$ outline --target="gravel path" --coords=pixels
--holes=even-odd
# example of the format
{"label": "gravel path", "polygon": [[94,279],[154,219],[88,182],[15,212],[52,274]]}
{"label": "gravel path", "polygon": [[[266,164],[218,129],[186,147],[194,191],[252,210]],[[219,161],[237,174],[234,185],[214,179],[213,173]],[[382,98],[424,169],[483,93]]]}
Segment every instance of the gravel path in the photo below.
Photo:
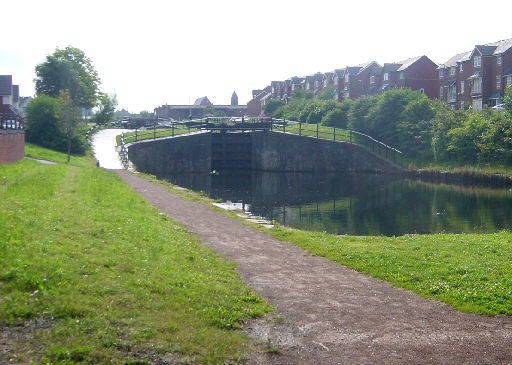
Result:
{"label": "gravel path", "polygon": [[250,323],[245,329],[251,336],[284,350],[281,355],[271,355],[263,352],[255,355],[251,362],[257,364],[512,364],[512,318],[505,316],[484,316],[460,313],[438,302],[425,299],[322,258],[313,256],[291,244],[281,242],[210,209],[204,205],[184,200],[161,187],[122,170],[113,170],[147,201],[201,237],[203,243],[237,264],[244,281],[278,309],[279,320],[264,319]]}

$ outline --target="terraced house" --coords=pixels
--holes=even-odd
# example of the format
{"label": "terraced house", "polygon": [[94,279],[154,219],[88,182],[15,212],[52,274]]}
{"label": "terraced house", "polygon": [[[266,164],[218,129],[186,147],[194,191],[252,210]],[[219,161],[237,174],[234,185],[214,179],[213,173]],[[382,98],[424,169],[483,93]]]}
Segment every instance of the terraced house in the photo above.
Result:
{"label": "terraced house", "polygon": [[382,66],[373,61],[355,66],[351,66],[324,73],[318,73],[303,77],[293,77],[283,81],[272,81],[269,91],[264,97],[260,95],[258,99],[259,106],[253,109],[261,112],[265,101],[271,98],[287,101],[293,91],[299,89],[313,92],[314,96],[318,97],[320,91],[325,87],[334,86],[336,100],[356,99],[362,96],[377,94],[393,88],[408,88],[425,93],[430,99],[439,98],[456,109],[462,108],[466,106],[479,111],[485,106],[492,107],[501,102],[507,87],[512,85],[512,38],[482,45],[476,45],[473,50],[457,54],[442,64],[437,64],[424,55],[396,62],[386,63]]}
{"label": "terraced house", "polygon": [[439,98],[449,104],[456,109],[463,108],[466,104],[474,110],[482,110],[484,106],[493,107],[501,102],[507,87],[512,85],[512,38],[496,42],[480,45],[476,45],[473,50],[455,55],[446,62],[438,67],[439,93]]}

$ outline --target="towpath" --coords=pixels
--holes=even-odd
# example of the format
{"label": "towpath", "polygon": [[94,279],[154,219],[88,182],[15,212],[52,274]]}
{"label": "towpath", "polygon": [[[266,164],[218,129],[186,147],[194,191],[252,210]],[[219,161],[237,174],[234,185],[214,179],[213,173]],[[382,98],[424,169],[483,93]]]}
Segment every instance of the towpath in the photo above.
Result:
{"label": "towpath", "polygon": [[245,329],[251,336],[284,350],[281,355],[257,354],[251,363],[258,364],[512,364],[512,318],[505,316],[488,316],[460,313],[441,303],[423,298],[319,257],[315,257],[293,245],[280,241],[211,209],[206,205],[185,200],[162,187],[123,170],[112,170],[145,199],[175,221],[183,223],[188,229],[201,237],[202,243],[236,263],[244,281],[276,308],[279,313],[279,320],[258,320],[247,325]]}

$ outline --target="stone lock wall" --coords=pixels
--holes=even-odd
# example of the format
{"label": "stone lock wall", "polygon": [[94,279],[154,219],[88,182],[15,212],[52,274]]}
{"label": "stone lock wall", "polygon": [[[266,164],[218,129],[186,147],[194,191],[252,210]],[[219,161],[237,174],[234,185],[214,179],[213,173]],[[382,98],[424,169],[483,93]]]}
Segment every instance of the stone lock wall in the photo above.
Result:
{"label": "stone lock wall", "polygon": [[[240,168],[264,171],[295,172],[312,172],[353,171],[387,173],[400,173],[401,169],[363,147],[346,142],[332,141],[277,132],[267,131],[263,132],[220,134],[204,133],[187,136],[181,136],[162,140],[142,142],[134,144],[129,147],[129,158],[139,171],[157,175],[177,173],[193,173],[209,172],[215,169],[235,169]],[[236,139],[239,144],[248,147],[247,151],[236,145]],[[224,156],[223,160],[219,161],[219,156]],[[226,148],[222,152],[219,148]]]}
{"label": "stone lock wall", "polygon": [[25,152],[25,133],[21,131],[0,130],[0,163],[12,163],[16,161],[24,158]]}

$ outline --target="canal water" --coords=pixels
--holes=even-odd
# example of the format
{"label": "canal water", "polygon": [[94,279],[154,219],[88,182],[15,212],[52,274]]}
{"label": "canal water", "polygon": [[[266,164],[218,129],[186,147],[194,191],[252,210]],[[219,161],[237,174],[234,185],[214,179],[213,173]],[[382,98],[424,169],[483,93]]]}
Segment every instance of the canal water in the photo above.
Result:
{"label": "canal water", "polygon": [[305,230],[326,232],[335,234],[396,236],[405,234],[494,232],[501,230],[512,230],[512,192],[508,190],[498,190],[448,185],[438,185],[383,175],[348,173],[286,173],[243,171],[224,171],[218,174],[184,174],[161,177],[173,183],[205,194],[212,198],[232,203],[249,213],[276,221],[282,225]]}

